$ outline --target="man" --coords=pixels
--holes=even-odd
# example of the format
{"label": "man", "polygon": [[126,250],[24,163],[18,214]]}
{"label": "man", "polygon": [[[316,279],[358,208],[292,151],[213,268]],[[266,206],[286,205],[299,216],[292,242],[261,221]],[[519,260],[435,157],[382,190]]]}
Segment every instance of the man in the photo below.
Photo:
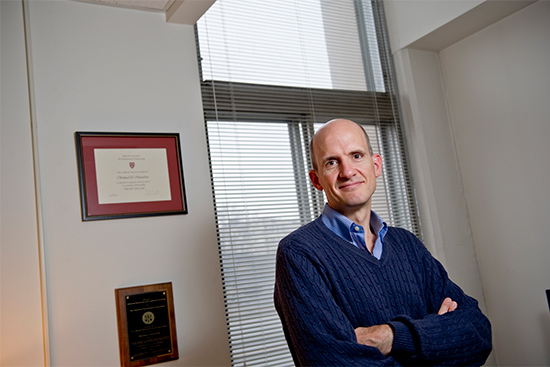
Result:
{"label": "man", "polygon": [[382,160],[379,154],[373,154],[367,135],[361,126],[349,120],[338,119],[327,122],[315,135],[311,143],[313,169],[309,175],[314,187],[325,192],[328,203],[320,217],[290,234],[281,241],[278,248],[274,299],[294,361],[299,366],[323,366],[482,365],[491,351],[491,328],[488,320],[479,309],[477,301],[467,295],[449,279],[443,267],[413,234],[403,229],[388,227],[377,214],[371,211],[371,200],[376,187],[376,179],[382,172]]}

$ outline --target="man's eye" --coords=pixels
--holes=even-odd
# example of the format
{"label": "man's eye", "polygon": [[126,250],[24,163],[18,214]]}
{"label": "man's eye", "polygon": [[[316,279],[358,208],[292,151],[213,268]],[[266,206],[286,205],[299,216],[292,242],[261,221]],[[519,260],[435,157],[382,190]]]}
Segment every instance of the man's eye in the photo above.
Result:
{"label": "man's eye", "polygon": [[354,156],[355,159],[359,159],[363,157],[363,155],[359,153],[355,153]]}
{"label": "man's eye", "polygon": [[331,161],[327,161],[326,164],[327,167],[331,167],[335,165],[336,165],[336,161],[332,160]]}

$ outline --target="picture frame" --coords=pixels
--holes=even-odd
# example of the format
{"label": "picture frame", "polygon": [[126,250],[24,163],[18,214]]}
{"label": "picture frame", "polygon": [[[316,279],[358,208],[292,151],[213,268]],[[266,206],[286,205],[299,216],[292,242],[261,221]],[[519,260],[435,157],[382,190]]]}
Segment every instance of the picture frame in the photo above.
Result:
{"label": "picture frame", "polygon": [[154,364],[179,359],[172,287],[172,282],[161,283],[115,289],[117,316],[117,325],[119,341],[119,353],[122,367],[136,367]]}
{"label": "picture frame", "polygon": [[135,133],[113,132],[77,132],[75,134],[81,204],[82,221],[166,215],[188,214],[186,199],[181,154],[179,133]]}

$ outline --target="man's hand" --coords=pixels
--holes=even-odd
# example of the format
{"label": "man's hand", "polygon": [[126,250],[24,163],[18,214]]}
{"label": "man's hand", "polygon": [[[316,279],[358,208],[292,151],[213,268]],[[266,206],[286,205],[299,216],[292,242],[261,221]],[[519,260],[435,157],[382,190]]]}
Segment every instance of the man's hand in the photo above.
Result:
{"label": "man's hand", "polygon": [[[369,327],[360,327],[355,329],[356,338],[358,343],[378,348],[382,354],[388,356],[392,349],[394,336],[392,328],[386,324],[382,325],[377,325]],[[454,311],[458,306],[457,302],[453,301],[451,298],[447,297],[442,303],[438,312],[438,315],[442,315],[448,312]]]}
{"label": "man's hand", "polygon": [[381,352],[383,354],[387,356],[391,351],[393,343],[394,336],[392,328],[386,324],[381,325],[377,325],[369,327],[360,327],[355,329],[356,338],[358,343],[378,348]]}
{"label": "man's hand", "polygon": [[448,297],[444,299],[438,312],[438,315],[442,315],[448,312],[451,312],[455,310],[458,306],[457,302],[454,301],[450,298]]}

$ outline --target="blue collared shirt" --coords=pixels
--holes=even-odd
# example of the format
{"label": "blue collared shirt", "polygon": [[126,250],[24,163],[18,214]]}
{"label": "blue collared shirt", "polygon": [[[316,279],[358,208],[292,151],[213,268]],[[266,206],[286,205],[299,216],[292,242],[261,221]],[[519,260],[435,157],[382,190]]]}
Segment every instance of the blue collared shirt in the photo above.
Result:
{"label": "blue collared shirt", "polygon": [[[330,230],[343,239],[361,249],[365,249],[367,251],[365,239],[365,232],[364,228],[330,207],[327,203],[325,206],[321,218],[323,222]],[[379,261],[381,257],[383,248],[383,239],[387,232],[387,224],[373,211],[371,210],[370,225],[377,236],[372,255],[376,257]]]}

